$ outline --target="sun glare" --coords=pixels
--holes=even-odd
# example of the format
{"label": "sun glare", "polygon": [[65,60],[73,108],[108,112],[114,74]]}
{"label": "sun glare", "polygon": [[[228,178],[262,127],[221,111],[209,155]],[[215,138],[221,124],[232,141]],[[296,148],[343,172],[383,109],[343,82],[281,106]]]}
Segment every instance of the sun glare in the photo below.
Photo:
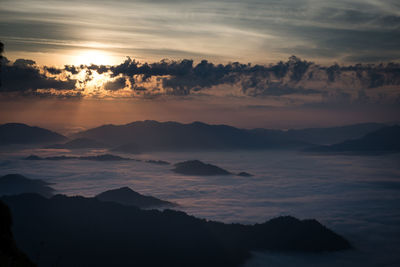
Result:
{"label": "sun glare", "polygon": [[113,56],[106,52],[101,50],[86,50],[79,52],[75,57],[74,61],[74,65],[78,65],[82,64],[87,65],[93,64],[102,65],[111,65],[113,64],[115,60],[114,60]]}

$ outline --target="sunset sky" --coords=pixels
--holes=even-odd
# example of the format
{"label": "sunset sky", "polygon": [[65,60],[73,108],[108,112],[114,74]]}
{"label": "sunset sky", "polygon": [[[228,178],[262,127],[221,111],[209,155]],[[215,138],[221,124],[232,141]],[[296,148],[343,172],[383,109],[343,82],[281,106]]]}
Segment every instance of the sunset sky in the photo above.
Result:
{"label": "sunset sky", "polygon": [[189,121],[199,120],[212,123],[224,123],[242,127],[290,128],[336,125],[370,121],[391,122],[398,120],[400,101],[400,2],[392,0],[299,0],[193,1],[189,0],[141,1],[120,0],[116,1],[66,1],[2,0],[0,8],[0,39],[5,46],[0,94],[0,123],[14,121],[52,127],[66,132],[107,123],[122,123],[145,119]]}

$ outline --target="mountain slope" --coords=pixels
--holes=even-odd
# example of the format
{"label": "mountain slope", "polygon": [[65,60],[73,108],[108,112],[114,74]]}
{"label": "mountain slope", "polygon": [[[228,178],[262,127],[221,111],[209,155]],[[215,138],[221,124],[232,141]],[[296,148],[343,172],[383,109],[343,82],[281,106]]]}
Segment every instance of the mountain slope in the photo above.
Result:
{"label": "mountain slope", "polygon": [[347,152],[370,153],[381,153],[400,152],[400,126],[398,125],[383,128],[368,134],[363,137],[358,139],[350,140],[336,144],[328,146],[320,146],[308,149],[311,151],[322,152]]}
{"label": "mountain slope", "polygon": [[123,125],[105,125],[75,134],[72,138],[88,138],[98,140],[104,143],[111,144],[115,151],[130,153],[138,153],[152,151],[174,151],[197,150],[235,150],[244,149],[248,150],[261,149],[299,149],[304,148],[312,144],[329,144],[341,142],[348,139],[352,139],[361,137],[368,133],[384,127],[384,124],[372,123],[357,124],[339,127],[321,128],[316,128],[282,131],[283,130],[260,129],[254,129],[250,130],[237,128],[225,125],[211,125],[199,122],[185,124],[174,122],[138,121]]}
{"label": "mountain slope", "polygon": [[0,125],[0,145],[15,144],[39,144],[57,142],[62,142],[67,140],[66,137],[55,132],[39,127],[29,126],[25,124],[17,123],[8,123]]}
{"label": "mountain slope", "polygon": [[[232,267],[241,265],[250,255],[250,250],[263,250],[268,249],[286,251],[332,251],[350,248],[349,242],[314,220],[299,220],[292,217],[281,217],[258,225],[226,224],[199,219],[182,212],[169,210],[145,210],[110,202],[101,202],[94,198],[70,197],[58,195],[48,199],[32,194],[1,198],[10,208],[13,214],[14,226],[13,230],[18,244],[31,257],[36,257],[39,249],[41,249],[40,266],[75,266],[77,262],[81,266],[222,266]],[[26,218],[30,218],[28,224]]]}
{"label": "mountain slope", "polygon": [[173,203],[166,201],[150,196],[146,196],[134,191],[128,187],[122,187],[122,188],[110,190],[104,192],[97,195],[95,198],[101,201],[109,201],[119,203],[119,204],[135,206],[140,208],[144,208],[168,206],[175,206]]}
{"label": "mountain slope", "polygon": [[118,146],[120,151],[127,152],[131,151],[135,153],[143,151],[166,151],[173,150],[177,151],[192,150],[220,150],[243,149],[269,149],[286,148],[303,147],[307,145],[303,142],[289,139],[284,136],[277,136],[270,134],[254,132],[247,130],[224,125],[210,125],[199,122],[184,124],[173,122],[139,121],[124,125],[106,125],[79,133],[73,136],[76,138],[90,138],[98,140]]}
{"label": "mountain slope", "polygon": [[49,197],[53,195],[54,189],[49,186],[50,184],[44,181],[36,179],[30,179],[22,175],[18,174],[8,174],[0,177],[0,195],[16,195],[26,193],[36,193],[46,197]]}
{"label": "mountain slope", "polygon": [[14,239],[12,231],[12,216],[10,211],[8,207],[0,199],[0,266],[31,267],[35,267],[36,265],[32,263],[30,259],[19,249]]}
{"label": "mountain slope", "polygon": [[289,138],[310,143],[324,145],[333,144],[345,141],[351,139],[355,139],[360,138],[369,133],[377,130],[382,128],[386,126],[385,124],[377,123],[364,123],[360,124],[357,124],[341,126],[337,127],[319,128],[297,129],[295,130],[289,130],[286,132],[287,138]]}
{"label": "mountain slope", "polygon": [[231,173],[226,170],[214,165],[210,164],[204,163],[198,160],[188,160],[190,161],[181,162],[174,164],[174,169],[171,170],[175,172],[186,175],[198,175],[202,176],[223,175],[230,175]]}

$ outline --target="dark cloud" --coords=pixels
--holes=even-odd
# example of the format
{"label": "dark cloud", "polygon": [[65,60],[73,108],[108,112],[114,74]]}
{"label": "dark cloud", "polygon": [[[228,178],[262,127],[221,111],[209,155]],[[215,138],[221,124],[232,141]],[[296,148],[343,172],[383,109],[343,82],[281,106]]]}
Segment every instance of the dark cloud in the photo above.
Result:
{"label": "dark cloud", "polygon": [[[302,80],[312,62],[304,61],[292,55],[287,62],[280,62],[276,64],[268,66],[245,64],[241,64],[237,62],[225,64],[214,64],[204,60],[194,66],[193,60],[170,61],[166,60],[150,64],[146,63],[142,64],[129,58],[120,65],[109,67],[113,76],[124,75],[130,77],[134,77],[139,74],[145,80],[151,77],[156,76],[162,77],[162,84],[164,88],[171,89],[167,93],[175,95],[188,95],[192,91],[197,91],[214,86],[225,84],[231,85],[240,82],[245,94],[249,88],[257,88],[257,91],[265,90],[265,92],[260,92],[256,94],[264,94],[268,95],[268,89],[270,89],[272,95],[280,95],[293,93],[295,90],[286,87],[278,93],[279,83],[274,83],[270,86],[270,78],[282,79],[288,75],[290,81],[296,83]],[[98,68],[91,65],[92,70]]]}
{"label": "dark cloud", "polygon": [[64,68],[64,70],[70,72],[72,74],[78,74],[79,72],[79,68],[78,68],[73,65],[65,65]]}
{"label": "dark cloud", "polygon": [[121,89],[123,89],[126,85],[126,79],[124,77],[120,77],[112,81],[110,81],[105,83],[104,88],[106,90],[115,91]]}
{"label": "dark cloud", "polygon": [[41,73],[40,69],[36,65],[34,61],[25,59],[18,59],[12,64],[6,64],[2,65],[2,69],[3,83],[1,89],[2,92],[20,91],[20,92],[39,89],[63,89],[70,90],[75,89],[76,80],[70,79],[64,81],[58,80],[52,77],[48,77],[43,73]]}
{"label": "dark cloud", "polygon": [[49,73],[55,75],[62,73],[62,69],[59,69],[55,67],[49,67],[45,66],[44,69]]}
{"label": "dark cloud", "polygon": [[36,63],[35,61],[28,59],[19,59],[15,60],[15,61],[13,65],[15,66],[19,66],[22,67],[35,65]]}
{"label": "dark cloud", "polygon": [[[143,81],[153,77],[159,77],[162,81],[163,88],[167,89],[167,93],[173,95],[186,95],[215,86],[224,85],[238,86],[245,95],[256,96],[278,96],[294,94],[302,94],[306,95],[320,93],[322,88],[338,85],[342,86],[355,87],[354,82],[360,89],[375,88],[388,85],[400,86],[400,64],[395,63],[381,64],[361,64],[346,66],[341,66],[336,63],[328,67],[320,66],[292,55],[288,61],[266,66],[236,63],[220,64],[216,65],[205,60],[195,65],[192,60],[172,61],[165,60],[150,64],[146,63],[142,64],[129,58],[121,64],[109,68],[113,76],[124,75],[135,83],[136,77],[140,76]],[[310,86],[314,83],[318,83],[318,88]],[[356,77],[348,81],[352,75]]]}
{"label": "dark cloud", "polygon": [[[91,64],[90,66],[86,66],[87,69],[91,70],[95,70],[97,73],[102,74],[109,71],[109,67],[104,65],[99,65]],[[83,68],[83,64],[82,67],[80,68]]]}

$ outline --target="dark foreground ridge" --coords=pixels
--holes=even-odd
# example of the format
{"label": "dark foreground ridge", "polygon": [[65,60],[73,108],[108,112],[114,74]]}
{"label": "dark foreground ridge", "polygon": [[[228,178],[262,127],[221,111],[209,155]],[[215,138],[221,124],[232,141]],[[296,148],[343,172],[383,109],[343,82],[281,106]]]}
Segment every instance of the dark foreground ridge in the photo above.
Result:
{"label": "dark foreground ridge", "polygon": [[7,196],[1,198],[10,208],[13,215],[14,225],[13,229],[18,246],[34,261],[40,261],[40,266],[75,266],[78,262],[80,266],[230,266],[238,266],[250,257],[250,250],[304,251],[308,252],[333,251],[351,248],[349,242],[314,220],[299,220],[290,216],[276,218],[261,224],[249,225],[219,223],[196,218],[179,211],[167,210],[142,210],[138,208],[110,202],[102,202],[94,198],[72,197],[57,195],[48,199],[32,193],[16,196]]}
{"label": "dark foreground ridge", "polygon": [[0,266],[21,267],[31,267],[35,266],[30,260],[23,252],[19,250],[15,242],[13,234],[11,229],[12,227],[12,217],[9,208],[0,200]]}
{"label": "dark foreground ridge", "polygon": [[146,196],[141,194],[134,191],[128,187],[122,187],[122,188],[110,190],[104,192],[97,195],[95,198],[101,201],[115,202],[120,204],[127,205],[135,206],[141,208],[165,207],[172,207],[177,205],[171,202],[166,201],[150,196]]}
{"label": "dark foreground ridge", "polygon": [[5,195],[16,195],[24,193],[36,193],[46,197],[49,197],[53,195],[54,189],[49,186],[51,184],[41,180],[37,179],[30,179],[22,175],[18,174],[8,174],[0,177],[0,196]]}
{"label": "dark foreground ridge", "polygon": [[217,166],[211,164],[207,164],[202,162],[198,160],[189,160],[191,161],[187,161],[174,164],[175,168],[171,170],[177,173],[188,175],[199,175],[203,176],[220,175],[231,175],[231,173]]}

